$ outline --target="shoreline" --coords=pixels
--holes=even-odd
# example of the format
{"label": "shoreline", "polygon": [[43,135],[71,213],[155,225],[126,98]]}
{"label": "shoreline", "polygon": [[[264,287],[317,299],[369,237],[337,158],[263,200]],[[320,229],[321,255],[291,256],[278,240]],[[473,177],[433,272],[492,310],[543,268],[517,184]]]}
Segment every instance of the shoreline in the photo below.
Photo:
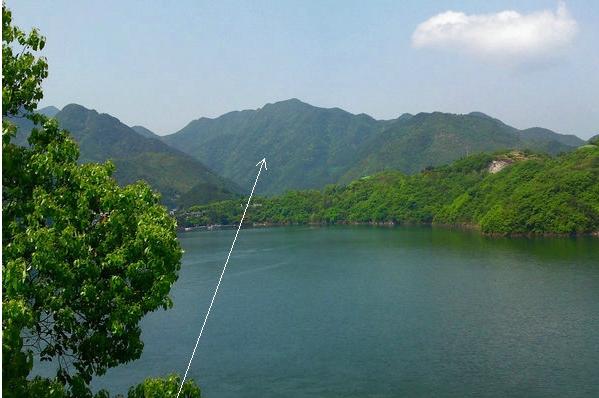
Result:
{"label": "shoreline", "polygon": [[[390,222],[345,222],[328,223],[324,222],[298,223],[269,223],[271,222],[260,223],[244,224],[241,229],[295,226],[316,226],[323,227],[339,225],[370,226],[394,228],[404,226],[412,226],[435,227],[452,230],[453,229],[463,231],[476,231],[482,236],[494,238],[528,238],[543,237],[547,238],[588,237],[599,238],[599,231],[579,233],[563,233],[549,232],[537,233],[533,232],[523,233],[513,233],[509,234],[494,232],[482,232],[479,225],[471,224],[447,224],[425,223],[412,223],[406,222],[402,223]],[[236,224],[229,224],[221,225],[218,224],[214,225],[208,225],[180,228],[177,229],[178,232],[185,232],[206,231],[236,229],[240,225]]]}

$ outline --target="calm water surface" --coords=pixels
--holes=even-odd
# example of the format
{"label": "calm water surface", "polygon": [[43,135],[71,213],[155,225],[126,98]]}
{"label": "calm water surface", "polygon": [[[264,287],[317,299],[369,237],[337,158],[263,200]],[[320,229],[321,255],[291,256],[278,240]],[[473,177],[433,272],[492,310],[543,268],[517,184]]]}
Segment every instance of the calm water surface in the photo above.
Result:
{"label": "calm water surface", "polygon": [[[490,239],[471,233],[417,227],[385,228],[361,227],[243,229],[240,234],[189,374],[201,385],[204,397],[479,397],[599,397],[599,241],[595,239]],[[151,313],[143,322],[144,353],[140,360],[110,371],[94,385],[119,393],[146,377],[176,372],[183,374],[235,231],[190,232],[179,235],[185,254],[179,281],[173,286],[174,309]]]}

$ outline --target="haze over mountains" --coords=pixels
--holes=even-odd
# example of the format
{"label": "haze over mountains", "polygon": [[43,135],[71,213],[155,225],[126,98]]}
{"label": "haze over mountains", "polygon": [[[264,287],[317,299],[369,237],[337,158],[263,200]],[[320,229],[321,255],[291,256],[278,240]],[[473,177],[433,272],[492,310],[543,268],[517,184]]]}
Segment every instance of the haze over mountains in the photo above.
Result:
{"label": "haze over mountains", "polygon": [[[61,111],[51,106],[38,111],[58,120],[62,128],[68,129],[79,144],[82,162],[113,160],[117,167],[115,178],[124,185],[143,178],[162,194],[165,205],[180,207],[228,198],[244,193],[255,176],[255,163],[263,157],[268,158],[269,170],[261,179],[257,192],[263,194],[279,193],[289,189],[321,188],[327,184],[342,183],[383,170],[397,169],[407,173],[415,173],[429,166],[445,164],[469,154],[507,149],[529,149],[553,154],[570,150],[586,142],[574,135],[563,135],[539,127],[519,130],[480,112],[463,115],[436,112],[402,115],[394,120],[377,120],[365,114],[355,115],[338,108],[322,108],[313,106],[295,99],[265,105],[257,110],[234,111],[213,119],[201,118],[193,121],[176,133],[161,137],[142,126],[128,127],[115,118],[75,104],[65,106]],[[15,142],[26,145],[27,132],[33,127],[27,119],[14,120],[21,127]]]}
{"label": "haze over mountains", "polygon": [[[68,130],[80,146],[80,162],[103,162],[111,159],[116,166],[115,177],[120,184],[129,184],[139,180],[145,180],[156,190],[160,192],[164,203],[170,207],[185,206],[201,202],[226,199],[236,196],[241,189],[230,181],[219,176],[199,161],[167,145],[157,138],[149,138],[137,132],[110,115],[97,112],[76,104],[71,104],[54,113],[55,108],[44,108],[37,111],[58,119],[61,128]],[[24,146],[32,126],[31,122],[24,118],[12,119],[20,127],[15,142]]]}

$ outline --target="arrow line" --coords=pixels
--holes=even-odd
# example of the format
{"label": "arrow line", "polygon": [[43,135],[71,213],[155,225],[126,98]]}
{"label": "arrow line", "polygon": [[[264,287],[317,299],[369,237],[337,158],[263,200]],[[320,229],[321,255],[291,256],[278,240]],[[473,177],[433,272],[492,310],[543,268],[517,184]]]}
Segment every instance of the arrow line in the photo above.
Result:
{"label": "arrow line", "polygon": [[260,167],[242,216],[230,249],[213,295],[207,312],[202,325],[199,335],[197,339],[184,375],[182,380],[176,397],[178,398],[181,392],[189,370],[203,332],[212,307],[224,274],[237,239],[240,230],[252,197],[257,183],[263,167],[267,170],[265,157],[255,165]]}

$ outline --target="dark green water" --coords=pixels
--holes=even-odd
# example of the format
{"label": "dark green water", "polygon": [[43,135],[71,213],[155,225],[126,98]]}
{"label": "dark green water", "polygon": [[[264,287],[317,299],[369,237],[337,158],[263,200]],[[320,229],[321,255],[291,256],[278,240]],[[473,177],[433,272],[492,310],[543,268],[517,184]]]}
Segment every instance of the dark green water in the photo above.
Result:
{"label": "dark green water", "polygon": [[[425,228],[332,227],[328,228],[297,227],[242,230],[189,374],[201,385],[205,397],[509,397],[599,397],[599,241],[595,239],[490,239],[471,233]],[[183,374],[235,231],[183,233],[180,238],[186,252],[180,278],[173,288],[174,309],[151,314],[143,321],[144,354],[140,360],[113,370],[94,385],[119,393],[146,377],[176,372]]]}

